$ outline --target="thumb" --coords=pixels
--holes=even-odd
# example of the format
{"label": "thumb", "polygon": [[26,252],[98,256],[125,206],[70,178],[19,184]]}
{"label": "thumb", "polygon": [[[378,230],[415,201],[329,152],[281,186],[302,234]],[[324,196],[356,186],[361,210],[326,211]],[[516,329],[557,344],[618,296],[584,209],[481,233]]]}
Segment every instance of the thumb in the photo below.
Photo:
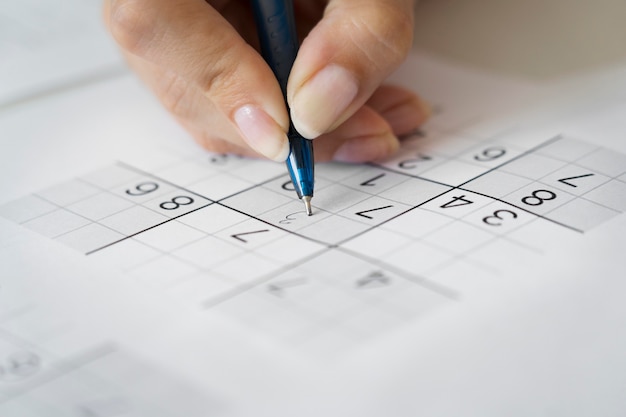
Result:
{"label": "thumb", "polygon": [[248,146],[269,158],[282,161],[286,159],[289,149],[286,133],[289,123],[288,116],[280,88],[276,79],[268,66],[258,53],[242,39],[240,35],[220,13],[204,1],[192,0],[109,0],[105,18],[113,36],[126,51],[152,64],[175,73],[197,88],[228,120]]}
{"label": "thumb", "polygon": [[312,138],[333,130],[358,110],[387,76],[403,61],[410,49],[413,37],[413,0],[330,0],[323,18],[303,41],[289,79],[288,98],[293,122],[297,130],[305,137]]}

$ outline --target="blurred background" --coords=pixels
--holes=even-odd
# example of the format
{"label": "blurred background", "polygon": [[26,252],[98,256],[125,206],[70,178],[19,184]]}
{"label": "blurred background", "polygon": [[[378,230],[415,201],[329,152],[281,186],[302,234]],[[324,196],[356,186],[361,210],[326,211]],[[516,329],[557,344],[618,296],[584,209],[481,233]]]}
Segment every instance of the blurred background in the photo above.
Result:
{"label": "blurred background", "polygon": [[523,1],[503,0],[423,0],[416,5],[415,47],[419,49],[446,59],[488,70],[545,81],[563,76],[570,76],[626,63],[626,0],[527,0]]}

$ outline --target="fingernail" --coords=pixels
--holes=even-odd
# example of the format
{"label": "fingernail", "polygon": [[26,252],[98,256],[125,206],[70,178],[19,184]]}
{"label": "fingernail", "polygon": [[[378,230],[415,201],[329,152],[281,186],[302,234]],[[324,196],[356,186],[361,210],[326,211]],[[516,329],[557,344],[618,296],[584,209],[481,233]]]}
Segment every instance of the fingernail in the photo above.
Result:
{"label": "fingernail", "polygon": [[380,136],[374,136],[354,138],[347,141],[338,148],[333,155],[333,159],[337,161],[355,163],[372,161],[384,158],[389,156],[396,152],[399,147],[399,142],[396,136],[390,133]]}
{"label": "fingernail", "polygon": [[358,83],[354,75],[344,68],[335,64],[330,64],[321,70],[301,87],[295,94],[290,104],[292,121],[300,134],[309,139],[313,139],[330,130],[340,122],[342,115],[355,98],[358,92]]}
{"label": "fingernail", "polygon": [[234,114],[234,120],[247,144],[254,150],[268,158],[277,161],[285,161],[289,153],[289,147],[287,135],[281,128],[267,113],[257,106],[251,105],[246,105],[239,108]]}

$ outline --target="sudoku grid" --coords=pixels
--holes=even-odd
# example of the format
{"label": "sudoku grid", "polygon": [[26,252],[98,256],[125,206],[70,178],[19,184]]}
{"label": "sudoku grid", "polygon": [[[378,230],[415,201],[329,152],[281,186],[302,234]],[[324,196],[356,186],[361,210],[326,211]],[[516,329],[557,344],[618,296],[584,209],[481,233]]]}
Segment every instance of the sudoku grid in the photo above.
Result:
{"label": "sudoku grid", "polygon": [[226,155],[158,153],[142,161],[120,162],[1,206],[0,215],[121,270],[154,291],[164,292],[185,304],[195,304],[298,346],[332,349],[364,340],[429,312],[458,298],[460,291],[441,277],[462,273],[470,276],[497,272],[488,255],[503,248],[534,252],[536,243],[525,230],[552,227],[571,233],[584,233],[626,210],[626,156],[589,143],[560,135],[548,136],[513,130],[485,137],[460,129],[449,131],[434,127],[406,136],[399,153],[387,161],[365,165],[317,163],[313,216],[307,217],[291,186],[284,165]]}

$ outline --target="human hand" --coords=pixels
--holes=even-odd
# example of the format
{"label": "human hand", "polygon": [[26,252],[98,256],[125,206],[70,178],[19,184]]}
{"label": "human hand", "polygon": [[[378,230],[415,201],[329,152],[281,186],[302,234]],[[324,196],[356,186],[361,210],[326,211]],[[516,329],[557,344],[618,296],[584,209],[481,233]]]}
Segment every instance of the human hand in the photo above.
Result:
{"label": "human hand", "polygon": [[[281,161],[287,158],[289,117],[279,85],[272,72],[258,52],[259,46],[249,2],[234,0],[104,0],[104,17],[106,24],[130,65],[154,92],[163,104],[203,147],[214,152],[259,156]],[[414,93],[398,87],[380,84],[404,59],[410,48],[413,34],[413,0],[296,0],[294,6],[302,43],[288,81],[288,100],[294,125],[303,136],[315,139],[315,158],[319,161],[332,159],[350,162],[362,162],[382,158],[394,152],[399,144],[397,137],[418,127],[428,117],[428,108]]]}

